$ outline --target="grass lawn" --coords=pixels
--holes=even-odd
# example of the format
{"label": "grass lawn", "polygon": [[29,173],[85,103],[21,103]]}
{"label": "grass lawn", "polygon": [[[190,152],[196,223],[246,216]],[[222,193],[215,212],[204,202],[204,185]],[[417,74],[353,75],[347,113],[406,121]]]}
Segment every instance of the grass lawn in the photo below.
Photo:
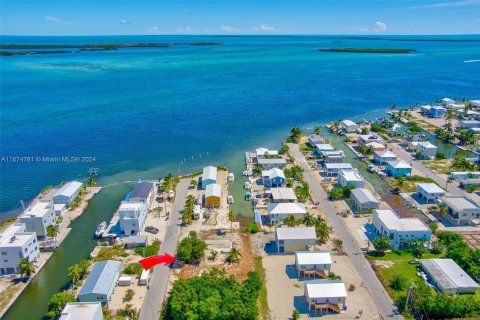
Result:
{"label": "grass lawn", "polygon": [[[440,160],[430,160],[422,161],[422,164],[429,169],[435,172],[442,174],[447,174],[453,170],[452,167],[452,163],[451,159],[444,159]],[[462,171],[460,170],[454,170],[457,171]]]}
{"label": "grass lawn", "polygon": [[[416,185],[419,183],[435,183],[433,179],[425,177],[414,175],[415,176],[405,177],[403,179],[403,184],[399,191],[401,192],[408,193],[415,192],[416,190]],[[387,178],[388,182],[396,188],[397,184],[398,179],[392,178]]]}
{"label": "grass lawn", "polygon": [[269,313],[269,309],[267,299],[267,292],[265,283],[266,279],[266,275],[265,270],[263,266],[262,259],[262,257],[258,256],[256,257],[255,258],[255,271],[259,273],[261,278],[262,278],[263,284],[261,288],[260,289],[258,300],[259,306],[259,319],[265,320],[269,320],[270,318]]}
{"label": "grass lawn", "polygon": [[97,255],[97,256],[92,259],[95,263],[96,262],[107,260],[110,260],[116,257],[121,257],[128,256],[128,253],[126,253],[123,247],[123,245],[115,245],[111,247],[104,247],[100,249]]}

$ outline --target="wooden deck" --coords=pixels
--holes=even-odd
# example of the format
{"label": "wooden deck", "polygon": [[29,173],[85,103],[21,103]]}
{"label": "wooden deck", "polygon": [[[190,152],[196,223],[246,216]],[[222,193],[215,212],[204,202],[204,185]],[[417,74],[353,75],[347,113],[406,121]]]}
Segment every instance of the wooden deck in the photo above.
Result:
{"label": "wooden deck", "polygon": [[312,307],[316,313],[318,309],[322,310],[327,309],[332,311],[336,313],[340,313],[341,312],[341,308],[336,304],[331,304],[327,303],[329,304],[313,304]]}
{"label": "wooden deck", "polygon": [[304,270],[299,273],[303,273],[304,277],[306,277],[308,275],[310,278],[313,274],[314,279],[317,275],[318,276],[323,279],[325,279],[327,278],[327,274],[324,271],[320,270]]}

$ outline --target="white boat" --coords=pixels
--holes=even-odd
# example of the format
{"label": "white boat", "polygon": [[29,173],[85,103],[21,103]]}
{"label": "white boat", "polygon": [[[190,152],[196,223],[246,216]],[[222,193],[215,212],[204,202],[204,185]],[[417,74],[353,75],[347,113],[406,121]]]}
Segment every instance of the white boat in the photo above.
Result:
{"label": "white boat", "polygon": [[234,203],[234,199],[232,195],[228,195],[227,199],[227,203],[229,204],[233,204]]}
{"label": "white boat", "polygon": [[249,174],[248,170],[246,170],[243,172],[243,176],[248,176]]}
{"label": "white boat", "polygon": [[248,190],[250,190],[252,186],[252,184],[250,182],[246,181],[244,185],[244,188]]}
{"label": "white boat", "polygon": [[370,172],[374,172],[375,167],[371,164],[367,166],[369,167],[366,169]]}
{"label": "white boat", "polygon": [[106,230],[107,225],[105,221],[104,221],[97,226],[97,230],[95,232],[95,237],[99,238],[102,237],[102,236]]}
{"label": "white boat", "polygon": [[229,182],[233,182],[234,180],[234,174],[233,172],[229,172],[227,178],[227,179]]}

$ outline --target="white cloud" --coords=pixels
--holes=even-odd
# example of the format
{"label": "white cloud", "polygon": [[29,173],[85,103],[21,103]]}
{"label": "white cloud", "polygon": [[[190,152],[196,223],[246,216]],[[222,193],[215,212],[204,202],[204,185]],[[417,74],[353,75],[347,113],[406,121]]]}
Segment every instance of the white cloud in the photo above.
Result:
{"label": "white cloud", "polygon": [[57,17],[53,16],[44,16],[44,20],[50,21],[51,22],[60,23],[66,25],[72,24],[69,22],[67,22]]}
{"label": "white cloud", "polygon": [[148,28],[148,33],[151,34],[156,35],[160,34],[160,30],[159,30],[158,26],[155,26],[151,27],[149,30]]}
{"label": "white cloud", "polygon": [[187,34],[192,34],[193,32],[192,28],[188,26],[186,27],[180,28],[176,28],[176,32],[178,33]]}
{"label": "white cloud", "polygon": [[396,10],[404,10],[425,9],[437,8],[454,7],[463,7],[467,6],[480,5],[480,0],[466,0],[462,1],[456,1],[440,2],[429,4],[416,6],[412,6],[398,9]]}
{"label": "white cloud", "polygon": [[121,19],[119,22],[121,23],[119,24],[125,24],[123,25],[130,24],[130,22],[125,19]]}
{"label": "white cloud", "polygon": [[272,26],[267,24],[259,24],[253,27],[254,32],[255,31],[260,32],[270,32],[279,31],[279,30]]}
{"label": "white cloud", "polygon": [[221,32],[224,33],[236,33],[240,31],[240,30],[234,27],[226,25],[221,25],[220,28]]}
{"label": "white cloud", "polygon": [[375,28],[373,30],[376,32],[386,32],[387,30],[387,26],[384,22],[378,21],[376,22],[375,23]]}

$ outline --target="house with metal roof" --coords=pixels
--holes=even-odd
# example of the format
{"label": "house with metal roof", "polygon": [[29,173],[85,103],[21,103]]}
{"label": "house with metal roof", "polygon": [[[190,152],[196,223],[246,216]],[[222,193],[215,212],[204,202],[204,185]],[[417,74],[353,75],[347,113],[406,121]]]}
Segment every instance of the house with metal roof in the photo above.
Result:
{"label": "house with metal roof", "polygon": [[430,110],[432,106],[428,105],[424,105],[420,107],[420,113],[423,115],[428,115],[430,114]]}
{"label": "house with metal roof", "polygon": [[446,109],[441,106],[432,106],[429,111],[429,113],[430,117],[435,118],[443,118],[445,114],[446,110]]}
{"label": "house with metal roof", "polygon": [[149,207],[153,198],[154,194],[154,185],[153,183],[145,182],[139,182],[137,183],[136,183],[133,189],[130,194],[128,201],[131,202],[141,202],[146,203],[147,208]]}
{"label": "house with metal roof", "polygon": [[324,144],[325,142],[324,138],[319,135],[313,134],[308,137],[308,141],[307,143],[310,147],[314,148],[316,144]]}
{"label": "house with metal roof", "polygon": [[53,208],[53,200],[41,200],[28,208],[20,215],[19,220],[20,222],[25,224],[27,232],[35,232],[38,238],[47,238],[47,228],[51,225],[56,225],[56,216],[55,212]]}
{"label": "house with metal roof", "polygon": [[329,251],[295,251],[295,264],[299,278],[303,274],[304,277],[308,276],[310,277],[314,277],[318,276],[322,278],[326,278],[331,269],[332,261]]}
{"label": "house with metal roof", "polygon": [[268,188],[275,187],[282,187],[285,183],[285,178],[286,180],[284,173],[281,169],[276,168],[272,168],[272,169],[262,171],[262,177],[263,185]]}
{"label": "house with metal roof", "polygon": [[282,223],[284,219],[291,215],[295,216],[297,218],[302,218],[308,212],[304,204],[299,202],[293,203],[270,203],[268,206],[268,212],[270,220],[275,223]]}
{"label": "house with metal roof", "polygon": [[384,151],[375,151],[373,157],[374,162],[378,165],[382,165],[386,163],[388,161],[394,161],[398,159],[398,156],[394,153],[390,151],[386,150],[382,150]]}
{"label": "house with metal roof", "polygon": [[142,229],[146,219],[148,209],[147,208],[146,203],[138,202],[122,201],[118,210],[119,215],[120,227],[121,231],[127,236],[134,235],[138,234]]}
{"label": "house with metal roof", "polygon": [[281,158],[259,158],[258,160],[257,158],[257,163],[261,165],[264,169],[279,168],[283,168],[285,167],[287,163],[285,159]]}
{"label": "house with metal roof", "polygon": [[322,151],[321,153],[323,157],[323,162],[326,163],[341,163],[344,161],[345,157],[343,150],[337,150],[333,151]]}
{"label": "house with metal roof", "polygon": [[406,162],[402,160],[397,160],[393,161],[387,161],[386,164],[386,173],[394,177],[401,176],[409,176],[411,175],[412,167]]}
{"label": "house with metal roof", "polygon": [[371,223],[375,230],[375,237],[380,236],[388,236],[394,248],[408,247],[410,242],[418,240],[425,242],[429,242],[431,238],[432,232],[430,228],[426,226],[423,222],[416,218],[400,218],[391,210],[375,210],[372,219],[372,223]]}
{"label": "house with metal roof", "polygon": [[341,170],[338,174],[338,184],[341,186],[352,186],[356,188],[360,188],[364,187],[365,183],[365,181],[358,171],[354,169],[355,170]]}
{"label": "house with metal roof", "polygon": [[203,168],[201,183],[201,188],[205,190],[208,185],[217,183],[217,168],[212,166],[208,166]]}
{"label": "house with metal roof", "polygon": [[357,129],[357,125],[356,123],[352,121],[347,119],[348,120],[345,120],[341,121],[340,126],[343,131],[347,133],[354,133]]}
{"label": "house with metal roof", "polygon": [[347,294],[345,284],[340,280],[330,280],[323,279],[319,280],[305,281],[304,295],[309,311],[313,310],[316,315],[319,310],[321,315],[327,315],[330,313],[340,313],[345,307]]}
{"label": "house with metal roof", "polygon": [[427,141],[423,141],[425,142],[419,142],[417,146],[416,152],[419,153],[421,158],[424,159],[431,159],[435,157],[438,149],[436,146],[431,143]]}
{"label": "house with metal roof", "polygon": [[103,320],[102,306],[100,302],[71,302],[66,304],[61,313],[59,320]]}
{"label": "house with metal roof", "polygon": [[65,203],[68,207],[72,203],[79,194],[81,189],[83,185],[83,183],[75,181],[70,181],[62,186],[54,195],[53,198],[53,202],[56,204],[60,204]]}
{"label": "house with metal roof", "polygon": [[256,154],[257,158],[259,158],[269,156],[276,156],[280,153],[276,150],[271,150],[267,148],[257,148],[256,150]]}
{"label": "house with metal roof", "polygon": [[324,163],[325,173],[328,176],[334,176],[338,175],[339,172],[343,170],[348,171],[352,171],[353,169],[352,165],[349,163],[326,163],[325,165]]}
{"label": "house with metal roof", "polygon": [[428,203],[433,202],[431,203],[436,203],[440,198],[445,196],[445,191],[436,184],[434,183],[420,183],[416,185],[416,194],[417,194],[419,198],[424,200]]}
{"label": "house with metal roof", "polygon": [[394,123],[391,128],[388,129],[388,134],[392,136],[403,136],[405,132],[405,126],[403,125],[404,124]]}
{"label": "house with metal roof", "polygon": [[476,290],[480,288],[480,287],[453,259],[422,259],[420,262],[423,270],[429,277],[429,282],[433,284],[441,293],[461,294],[475,294]]}
{"label": "house with metal roof", "polygon": [[100,302],[104,305],[108,304],[115,287],[120,274],[121,262],[112,260],[107,260],[95,263],[90,273],[84,283],[78,295],[78,300],[81,302]]}
{"label": "house with metal roof", "polygon": [[382,138],[376,135],[360,135],[357,141],[359,145],[365,145],[372,142],[376,142],[381,144],[384,142]]}
{"label": "house with metal roof", "polygon": [[448,108],[455,111],[461,111],[465,110],[465,105],[460,103],[452,103],[454,104],[450,104],[446,107]]}
{"label": "house with metal roof", "polygon": [[316,232],[314,227],[278,227],[275,231],[275,240],[278,252],[285,253],[292,253],[296,251],[301,251],[308,250],[316,244],[317,239]]}
{"label": "house with metal roof", "polygon": [[329,144],[322,143],[320,144],[316,144],[314,148],[314,152],[316,155],[320,155],[325,151],[335,151],[334,147]]}
{"label": "house with metal roof", "polygon": [[440,199],[447,207],[447,214],[445,217],[452,223],[456,225],[461,225],[476,224],[476,220],[480,218],[480,206],[476,202],[469,198],[465,196],[447,196]]}
{"label": "house with metal roof", "polygon": [[221,185],[217,184],[210,184],[206,186],[205,199],[205,206],[208,207],[220,207],[221,203],[221,198],[222,194],[221,189]]}
{"label": "house with metal roof", "polygon": [[455,100],[448,98],[443,98],[441,101],[441,105],[445,107],[449,106],[451,104],[455,104],[456,102]]}
{"label": "house with metal roof", "polygon": [[477,108],[480,107],[480,100],[471,100],[469,101],[472,106]]}
{"label": "house with metal roof", "polygon": [[270,196],[272,204],[273,203],[288,203],[297,202],[297,197],[293,189],[291,188],[272,188],[268,191],[270,191]]}
{"label": "house with metal roof", "polygon": [[386,150],[386,146],[381,143],[373,141],[374,142],[370,142],[366,144],[365,143],[365,147],[370,148],[375,152],[376,151],[382,151]]}
{"label": "house with metal roof", "polygon": [[351,190],[350,198],[352,201],[352,208],[357,211],[360,210],[371,210],[378,209],[380,204],[378,200],[375,197],[368,189],[361,188],[358,188]]}
{"label": "house with metal roof", "polygon": [[480,126],[480,121],[476,120],[459,120],[458,125],[458,127],[464,129],[475,128],[479,128]]}
{"label": "house with metal roof", "polygon": [[141,247],[145,247],[147,244],[148,237],[146,236],[130,236],[126,238],[125,243],[125,248],[129,249],[132,248]]}

